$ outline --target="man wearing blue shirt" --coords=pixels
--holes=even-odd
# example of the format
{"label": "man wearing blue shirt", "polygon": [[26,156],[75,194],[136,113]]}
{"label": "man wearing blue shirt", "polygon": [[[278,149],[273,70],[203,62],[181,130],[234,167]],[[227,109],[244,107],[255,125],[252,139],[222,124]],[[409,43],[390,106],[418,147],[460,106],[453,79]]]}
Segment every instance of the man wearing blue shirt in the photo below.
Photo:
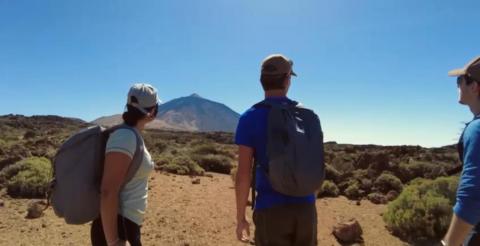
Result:
{"label": "man wearing blue shirt", "polygon": [[453,214],[449,229],[446,235],[442,241],[442,245],[448,245],[457,246],[462,244],[466,246],[475,246],[480,245],[480,57],[476,57],[463,68],[450,71],[448,75],[457,77],[457,84],[459,91],[459,103],[468,106],[475,117],[466,127],[459,142],[459,146],[460,157],[463,163],[463,169],[461,175],[456,197],[456,203],[453,209]]}
{"label": "man wearing blue shirt", "polygon": [[[316,198],[314,194],[301,197],[294,197],[281,194],[273,189],[266,175],[266,170],[268,166],[268,159],[266,151],[267,145],[267,123],[269,108],[253,106],[240,117],[235,137],[235,142],[239,147],[239,159],[236,180],[237,225],[236,233],[239,240],[244,241],[249,241],[249,225],[245,213],[249,192],[252,182],[252,170],[255,166],[254,184],[257,195],[254,204],[255,244],[263,246],[267,245],[295,245],[308,246],[317,244],[317,218],[315,204]],[[278,54],[267,56],[262,63],[260,80],[265,93],[265,101],[272,103],[285,104],[295,104],[286,96],[291,82],[291,76],[296,76],[292,69],[293,62],[285,56]]]}

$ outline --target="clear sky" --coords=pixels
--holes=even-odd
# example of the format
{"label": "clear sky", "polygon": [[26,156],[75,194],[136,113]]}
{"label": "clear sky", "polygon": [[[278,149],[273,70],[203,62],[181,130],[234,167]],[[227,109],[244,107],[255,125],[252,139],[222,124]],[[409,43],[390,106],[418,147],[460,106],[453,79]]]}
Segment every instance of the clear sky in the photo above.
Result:
{"label": "clear sky", "polygon": [[456,142],[464,123],[473,117],[467,108],[458,104],[455,79],[447,77],[448,70],[462,66],[469,60],[480,53],[479,11],[480,1],[410,0],[395,1],[389,0],[243,0],[77,1],[0,0],[0,115],[12,113],[28,115],[49,114],[80,118],[89,121],[98,117],[122,112],[129,86],[135,82],[149,82],[158,88],[162,101],[197,93],[206,98],[224,103],[240,114],[264,96],[258,80],[261,60],[270,53],[283,53],[293,59],[295,72],[300,76],[293,79],[289,96],[314,109],[320,116],[326,139],[344,143],[367,144],[440,146]]}

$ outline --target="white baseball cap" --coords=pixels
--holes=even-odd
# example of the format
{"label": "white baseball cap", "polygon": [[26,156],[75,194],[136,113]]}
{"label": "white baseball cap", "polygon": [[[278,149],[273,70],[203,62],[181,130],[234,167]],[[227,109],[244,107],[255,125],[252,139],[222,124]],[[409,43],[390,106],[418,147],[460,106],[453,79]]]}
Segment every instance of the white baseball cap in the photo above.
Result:
{"label": "white baseball cap", "polygon": [[150,108],[156,106],[161,103],[158,97],[156,88],[149,84],[143,83],[135,83],[130,89],[128,93],[127,105],[130,105],[136,108],[142,112],[146,114],[148,113],[146,108]]}

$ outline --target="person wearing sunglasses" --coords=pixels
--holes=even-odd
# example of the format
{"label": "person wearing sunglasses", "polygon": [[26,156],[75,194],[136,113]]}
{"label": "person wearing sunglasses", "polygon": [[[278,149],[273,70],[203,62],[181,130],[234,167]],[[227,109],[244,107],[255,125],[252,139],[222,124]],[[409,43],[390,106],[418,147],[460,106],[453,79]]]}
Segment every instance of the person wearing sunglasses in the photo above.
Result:
{"label": "person wearing sunglasses", "polygon": [[463,245],[468,246],[480,245],[480,119],[480,56],[466,64],[464,68],[452,70],[448,75],[457,77],[457,85],[459,93],[459,103],[468,106],[474,117],[466,126],[460,138],[458,145],[459,156],[463,164],[463,168],[461,174],[456,196],[456,203],[453,209],[453,214],[449,228],[445,236],[441,242],[442,245],[455,246]]}

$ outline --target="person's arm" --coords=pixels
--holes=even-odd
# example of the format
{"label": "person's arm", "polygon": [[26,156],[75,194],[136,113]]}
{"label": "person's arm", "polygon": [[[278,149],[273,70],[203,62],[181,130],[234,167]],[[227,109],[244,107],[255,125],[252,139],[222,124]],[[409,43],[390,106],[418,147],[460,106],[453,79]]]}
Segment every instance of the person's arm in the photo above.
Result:
{"label": "person's arm", "polygon": [[445,244],[445,245],[452,246],[461,246],[470,231],[472,230],[473,226],[463,220],[455,214],[453,214],[449,229],[443,240]]}
{"label": "person's arm", "polygon": [[464,132],[464,145],[463,168],[458,187],[456,197],[456,203],[453,209],[454,214],[448,231],[444,239],[445,245],[461,245],[468,234],[476,224],[480,222],[480,139],[480,121],[473,121]]}
{"label": "person's arm", "polygon": [[104,231],[106,240],[108,245],[122,245],[126,242],[123,242],[118,238],[117,219],[119,203],[119,194],[132,159],[131,157],[126,154],[119,152],[108,152],[105,157],[104,170],[101,187],[101,196],[100,209],[103,229]]}
{"label": "person's arm", "polygon": [[[237,229],[236,231],[238,240],[246,242],[249,240],[250,233],[249,228],[249,224],[246,218],[246,214],[245,213],[248,201],[248,198],[251,184],[252,174],[253,152],[253,148],[243,145],[239,145],[239,157],[236,177],[235,186],[236,195],[237,217]],[[244,231],[246,234],[245,236]]]}

